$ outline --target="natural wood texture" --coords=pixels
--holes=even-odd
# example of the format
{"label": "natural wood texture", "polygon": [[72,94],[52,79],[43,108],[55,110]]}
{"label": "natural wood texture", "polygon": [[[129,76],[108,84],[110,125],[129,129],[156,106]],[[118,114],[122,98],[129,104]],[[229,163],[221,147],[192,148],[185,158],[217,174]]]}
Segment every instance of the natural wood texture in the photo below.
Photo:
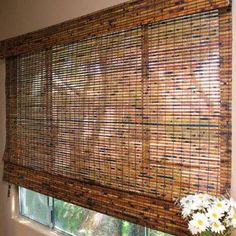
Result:
{"label": "natural wood texture", "polygon": [[220,171],[220,175],[217,177],[226,184],[220,186],[220,192],[225,192],[225,185],[230,189],[231,175],[231,134],[232,136],[231,129],[232,129],[231,116],[232,86],[232,20],[231,9],[225,8],[227,9],[221,9],[220,14],[219,24],[220,54],[221,63],[220,64],[220,85],[221,89],[220,94],[221,99],[220,122],[220,144],[221,148],[220,152],[221,158]]}
{"label": "natural wood texture", "polygon": [[[81,31],[81,35],[74,34],[69,38],[69,27],[65,35],[68,41],[52,30],[46,49],[41,39],[46,31],[40,31],[31,35],[32,42],[27,35],[12,40],[18,45],[5,51],[6,55],[15,55],[7,58],[7,143],[4,160],[5,162],[4,179],[14,184],[21,185],[40,192],[117,217],[136,223],[179,235],[188,235],[186,225],[181,218],[178,207],[174,206],[175,200],[189,193],[204,192],[215,195],[224,194],[230,189],[231,141],[231,7],[211,10],[214,7],[225,6],[226,1],[166,1],[161,13],[157,10],[154,17],[150,17],[163,1],[133,1],[105,11],[56,26],[64,29],[73,23],[74,30],[87,19],[89,24]],[[98,25],[102,16],[111,21],[111,26],[105,30]],[[98,22],[97,29],[92,38],[90,32],[92,22]],[[38,35],[37,47],[33,47],[34,36]],[[113,21],[119,11],[125,13]],[[50,40],[58,36],[58,42]],[[134,11],[138,17],[134,19]]]}

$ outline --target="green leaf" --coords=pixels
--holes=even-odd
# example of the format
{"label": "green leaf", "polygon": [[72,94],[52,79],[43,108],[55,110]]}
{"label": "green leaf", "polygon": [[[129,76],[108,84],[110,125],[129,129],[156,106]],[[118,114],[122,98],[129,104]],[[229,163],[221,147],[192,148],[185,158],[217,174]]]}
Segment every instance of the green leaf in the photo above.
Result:
{"label": "green leaf", "polygon": [[202,233],[201,232],[201,236],[212,236],[212,233],[206,231]]}

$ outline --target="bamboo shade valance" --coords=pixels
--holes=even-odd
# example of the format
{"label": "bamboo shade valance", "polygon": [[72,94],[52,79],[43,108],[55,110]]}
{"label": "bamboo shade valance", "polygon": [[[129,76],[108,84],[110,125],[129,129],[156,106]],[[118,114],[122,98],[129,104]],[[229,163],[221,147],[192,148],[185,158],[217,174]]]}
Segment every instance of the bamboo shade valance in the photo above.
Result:
{"label": "bamboo shade valance", "polygon": [[181,218],[178,207],[174,201],[188,193],[207,192],[214,195],[224,194],[230,189],[231,137],[231,10],[226,0],[178,0],[154,1],[131,1],[103,11],[23,36],[1,42],[1,54],[6,57],[7,139],[5,155],[4,179],[12,183],[116,217],[178,235],[188,235],[186,226]]}

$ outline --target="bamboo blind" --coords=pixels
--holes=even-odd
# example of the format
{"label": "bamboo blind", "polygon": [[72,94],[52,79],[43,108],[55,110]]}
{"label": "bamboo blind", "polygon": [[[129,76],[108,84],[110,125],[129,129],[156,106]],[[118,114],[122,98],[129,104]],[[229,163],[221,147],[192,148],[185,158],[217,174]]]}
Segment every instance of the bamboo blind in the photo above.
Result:
{"label": "bamboo blind", "polygon": [[[181,218],[178,207],[174,205],[175,200],[189,193],[206,192],[214,195],[223,194],[230,188],[230,173],[231,153],[230,149],[231,127],[231,10],[226,1],[187,1],[131,1],[103,11],[23,36],[1,42],[1,54],[6,57],[7,135],[5,157],[4,179],[12,183],[30,188],[36,191],[123,219],[178,235],[188,235],[186,226]],[[96,26],[98,30],[92,34]],[[110,21],[108,29],[106,23]],[[101,24],[102,17],[105,23]]]}

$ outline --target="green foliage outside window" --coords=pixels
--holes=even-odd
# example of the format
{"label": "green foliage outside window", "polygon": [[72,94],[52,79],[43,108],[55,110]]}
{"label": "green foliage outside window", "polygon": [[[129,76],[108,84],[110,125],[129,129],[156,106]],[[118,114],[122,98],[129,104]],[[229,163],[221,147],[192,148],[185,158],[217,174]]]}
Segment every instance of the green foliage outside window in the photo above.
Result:
{"label": "green foliage outside window", "polygon": [[20,204],[21,214],[40,223],[51,227],[61,231],[70,235],[79,236],[171,236],[165,233],[156,231],[148,228],[125,221],[97,212],[59,200],[22,188],[20,188]]}

